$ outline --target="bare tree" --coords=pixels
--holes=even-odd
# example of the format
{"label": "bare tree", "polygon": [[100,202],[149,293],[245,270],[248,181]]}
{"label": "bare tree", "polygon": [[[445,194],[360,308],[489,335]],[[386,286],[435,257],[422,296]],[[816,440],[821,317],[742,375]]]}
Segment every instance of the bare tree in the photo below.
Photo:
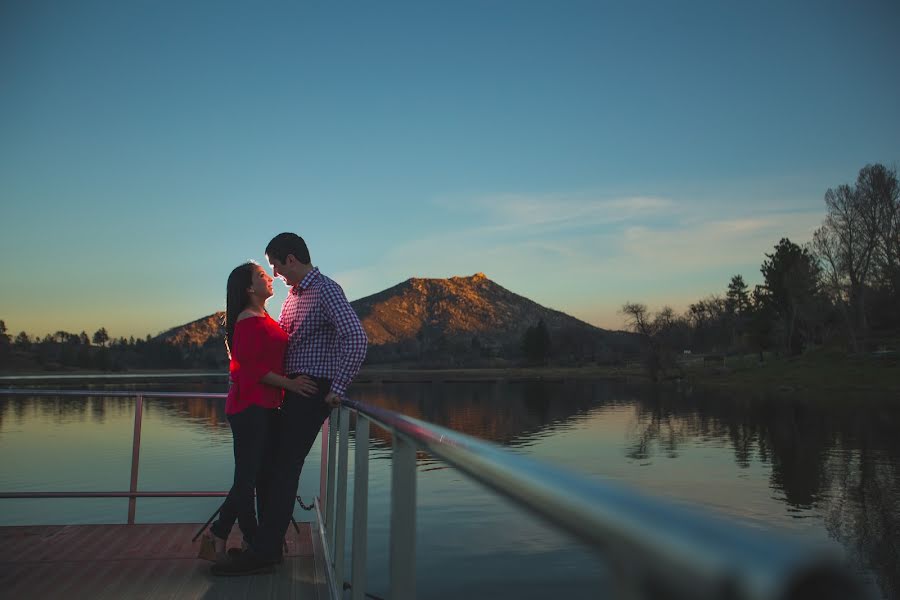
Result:
{"label": "bare tree", "polygon": [[848,285],[848,300],[851,314],[858,331],[864,336],[867,329],[865,306],[865,291],[870,282],[877,237],[872,226],[872,209],[869,196],[846,185],[838,186],[836,192],[829,189],[826,193],[825,200],[828,210],[824,226],[832,229],[837,237],[838,260]]}
{"label": "bare tree", "polygon": [[625,315],[628,328],[642,337],[646,344],[645,365],[652,380],[657,382],[667,369],[675,366],[669,335],[678,323],[678,319],[672,307],[665,306],[657,314],[652,315],[643,303],[626,302],[619,313]]}
{"label": "bare tree", "polygon": [[896,173],[879,164],[865,166],[860,171],[855,185],[841,185],[826,192],[825,199],[827,214],[821,227],[814,233],[812,246],[824,271],[824,281],[831,297],[835,300],[845,321],[851,348],[855,353],[860,350],[860,338],[866,339],[869,327],[867,294],[874,288],[890,288],[896,298],[900,288],[900,195]]}
{"label": "bare tree", "polygon": [[857,180],[857,190],[864,208],[863,218],[867,232],[875,241],[874,267],[882,284],[890,287],[895,295],[900,293],[900,187],[895,169],[889,169],[880,164],[865,166],[859,173]]}
{"label": "bare tree", "polygon": [[838,307],[846,328],[849,344],[852,352],[857,353],[859,349],[855,328],[850,313],[849,287],[846,282],[841,255],[840,240],[833,228],[824,225],[814,232],[811,246],[822,268],[824,289]]}

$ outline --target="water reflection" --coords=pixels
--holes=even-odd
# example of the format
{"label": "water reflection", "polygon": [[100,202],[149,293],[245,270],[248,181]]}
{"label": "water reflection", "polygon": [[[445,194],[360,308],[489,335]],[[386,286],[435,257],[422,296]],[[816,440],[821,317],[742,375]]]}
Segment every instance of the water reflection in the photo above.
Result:
{"label": "water reflection", "polygon": [[[599,395],[596,388],[604,384],[579,382],[565,384],[534,382],[518,384],[494,383],[489,384],[461,383],[426,384],[422,385],[399,384],[374,387],[361,387],[355,390],[354,398],[363,402],[400,413],[507,446],[520,447],[528,446],[547,432],[560,431],[570,421],[588,413],[596,404]],[[372,428],[373,447],[386,447],[390,445],[390,435],[379,428]]]}
{"label": "water reflection", "polygon": [[858,563],[873,571],[883,593],[890,598],[900,594],[900,458],[900,414],[895,399],[878,400],[870,397],[846,397],[836,402],[819,398],[754,395],[738,397],[707,393],[684,394],[669,390],[648,389],[638,396],[634,428],[628,450],[632,456],[646,458],[658,451],[676,457],[681,447],[696,440],[728,440],[737,468],[747,469],[755,459],[770,466],[769,485],[797,516],[808,516],[810,511],[822,517],[828,533],[848,550]]}
{"label": "water reflection", "polygon": [[[846,397],[833,400],[801,396],[739,395],[633,386],[613,382],[517,383],[486,383],[362,385],[353,390],[353,398],[501,444],[545,460],[559,459],[590,476],[615,476],[629,482],[650,483],[654,490],[679,496],[677,473],[667,480],[660,475],[679,466],[693,478],[685,486],[701,480],[708,487],[688,500],[708,492],[710,503],[727,504],[739,514],[741,504],[757,497],[755,509],[773,523],[782,518],[793,519],[797,526],[838,540],[857,564],[869,570],[886,598],[900,595],[900,442],[900,410],[894,398]],[[0,398],[0,445],[5,455],[21,447],[15,433],[27,424],[42,423],[58,426],[115,423],[119,426],[133,418],[133,399],[104,397],[101,390],[92,398]],[[226,445],[230,437],[222,400],[192,399],[153,399],[145,405],[145,418],[169,428],[188,427],[197,439],[215,439]],[[373,458],[389,459],[390,435],[376,427],[372,427]],[[2,488],[17,482],[29,486],[28,473],[7,462],[0,471]],[[747,483],[735,493],[716,496],[716,487],[726,476]],[[177,388],[187,391],[221,391],[221,386],[179,383]],[[444,467],[420,453],[420,473]],[[183,453],[195,453],[192,438],[182,442]],[[771,512],[781,506],[784,518]],[[135,389],[149,389],[148,384],[137,384]],[[160,389],[176,389],[169,382]]]}

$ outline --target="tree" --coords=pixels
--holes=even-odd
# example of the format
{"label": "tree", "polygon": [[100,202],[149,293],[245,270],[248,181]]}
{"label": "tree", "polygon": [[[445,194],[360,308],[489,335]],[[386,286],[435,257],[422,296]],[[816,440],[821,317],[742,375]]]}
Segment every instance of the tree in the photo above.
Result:
{"label": "tree", "polygon": [[875,239],[874,262],[873,269],[881,284],[891,287],[895,295],[900,294],[900,186],[895,169],[888,169],[881,164],[865,165],[859,172],[856,185],[858,194],[864,207],[863,218],[866,230]]}
{"label": "tree", "polygon": [[811,314],[814,308],[818,287],[819,271],[817,262],[808,248],[802,248],[785,237],[776,245],[774,254],[766,254],[766,259],[760,268],[765,280],[765,293],[759,297],[766,301],[781,325],[782,346],[789,355],[799,354],[803,347],[803,317]]}
{"label": "tree", "polygon": [[92,340],[95,345],[104,346],[108,343],[109,339],[110,339],[106,329],[102,327],[94,333]]}
{"label": "tree", "polygon": [[692,326],[693,330],[692,346],[696,349],[711,350],[718,350],[720,346],[727,345],[730,340],[730,336],[726,321],[727,310],[726,305],[726,300],[717,295],[712,295],[689,306],[686,317]]}
{"label": "tree", "polygon": [[813,235],[813,247],[823,269],[826,289],[843,318],[851,351],[860,351],[860,341],[868,340],[870,327],[870,300],[874,294],[878,320],[896,321],[900,312],[890,307],[900,304],[900,189],[895,172],[879,164],[865,166],[860,170],[855,185],[842,185],[826,192],[827,215],[822,225]]}
{"label": "tree", "polygon": [[7,333],[7,328],[5,322],[2,320],[0,320],[0,353],[5,354],[9,351],[10,347],[10,337]]}
{"label": "tree", "polygon": [[52,337],[54,341],[58,344],[64,345],[71,344],[79,344],[79,339],[77,335],[72,333],[61,330],[59,330],[54,333]]}
{"label": "tree", "polygon": [[675,363],[672,345],[672,333],[677,329],[678,321],[673,310],[666,306],[653,316],[645,305],[641,303],[626,302],[619,312],[625,315],[627,328],[641,336],[645,342],[645,349],[644,364],[652,381],[658,381],[661,376],[665,375],[666,369],[674,367]]}
{"label": "tree", "polygon": [[769,350],[772,345],[773,323],[775,316],[771,307],[772,303],[768,298],[768,293],[765,287],[756,285],[751,298],[750,316],[748,325],[750,346],[758,353],[760,363],[764,362],[764,351]]}
{"label": "tree", "polygon": [[864,214],[868,228],[876,239],[872,270],[872,288],[867,295],[866,308],[871,320],[866,323],[871,329],[878,328],[882,330],[900,328],[900,184],[898,184],[896,169],[888,169],[879,164],[865,166],[860,172],[857,181],[858,192],[865,200],[865,205],[871,209]]}
{"label": "tree", "polygon": [[747,286],[743,279],[742,275],[733,275],[730,281],[727,290],[724,305],[726,317],[731,335],[731,343],[733,347],[738,346],[738,341],[743,335],[746,328],[746,323],[750,309],[750,298]]}
{"label": "tree", "polygon": [[14,344],[16,348],[22,351],[29,351],[31,348],[31,341],[29,337],[26,332],[22,331],[17,335],[15,339]]}
{"label": "tree", "polygon": [[545,364],[550,354],[551,344],[549,332],[543,319],[540,319],[536,325],[527,329],[522,340],[522,350],[529,362],[537,364]]}
{"label": "tree", "polygon": [[847,324],[852,348],[857,351],[857,337],[866,335],[867,325],[865,305],[865,293],[871,282],[877,238],[873,224],[871,194],[861,193],[858,186],[841,185],[834,189],[828,189],[825,195],[827,214],[822,226],[813,235],[813,247],[820,258],[826,271],[826,280],[833,297],[841,303]]}
{"label": "tree", "polygon": [[726,310],[730,313],[742,317],[750,309],[750,298],[747,285],[744,281],[742,275],[739,274],[732,277],[728,286],[726,296]]}

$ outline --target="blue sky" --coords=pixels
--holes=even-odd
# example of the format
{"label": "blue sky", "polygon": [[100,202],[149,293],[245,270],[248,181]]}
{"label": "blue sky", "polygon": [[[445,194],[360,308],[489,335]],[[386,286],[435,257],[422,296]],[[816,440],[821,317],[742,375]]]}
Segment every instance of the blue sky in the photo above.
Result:
{"label": "blue sky", "polygon": [[[723,290],[734,273],[758,284],[760,262],[783,235],[804,243],[823,218],[825,189],[853,180],[864,164],[900,162],[899,4],[895,2],[440,2],[382,3],[94,1],[60,2],[10,0],[0,5],[0,316],[12,332],[92,331],[103,324],[113,336],[147,335],[222,309],[227,272],[248,257],[264,262],[263,248],[275,233],[293,230],[308,239],[314,263],[341,283],[352,300],[411,278],[483,273],[509,289],[603,327],[622,326],[617,311],[626,300],[684,309],[690,301]],[[278,286],[271,307],[276,314],[285,290]]]}

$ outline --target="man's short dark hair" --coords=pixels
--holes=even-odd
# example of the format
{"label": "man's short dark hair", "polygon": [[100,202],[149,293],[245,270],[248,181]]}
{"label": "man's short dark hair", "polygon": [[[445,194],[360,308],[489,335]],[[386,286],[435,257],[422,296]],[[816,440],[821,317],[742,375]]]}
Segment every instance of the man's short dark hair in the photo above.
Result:
{"label": "man's short dark hair", "polygon": [[286,232],[277,235],[270,241],[266,248],[265,253],[270,259],[275,258],[281,263],[285,263],[288,255],[293,254],[296,259],[303,264],[307,265],[311,263],[309,251],[305,242],[301,237],[293,233]]}

